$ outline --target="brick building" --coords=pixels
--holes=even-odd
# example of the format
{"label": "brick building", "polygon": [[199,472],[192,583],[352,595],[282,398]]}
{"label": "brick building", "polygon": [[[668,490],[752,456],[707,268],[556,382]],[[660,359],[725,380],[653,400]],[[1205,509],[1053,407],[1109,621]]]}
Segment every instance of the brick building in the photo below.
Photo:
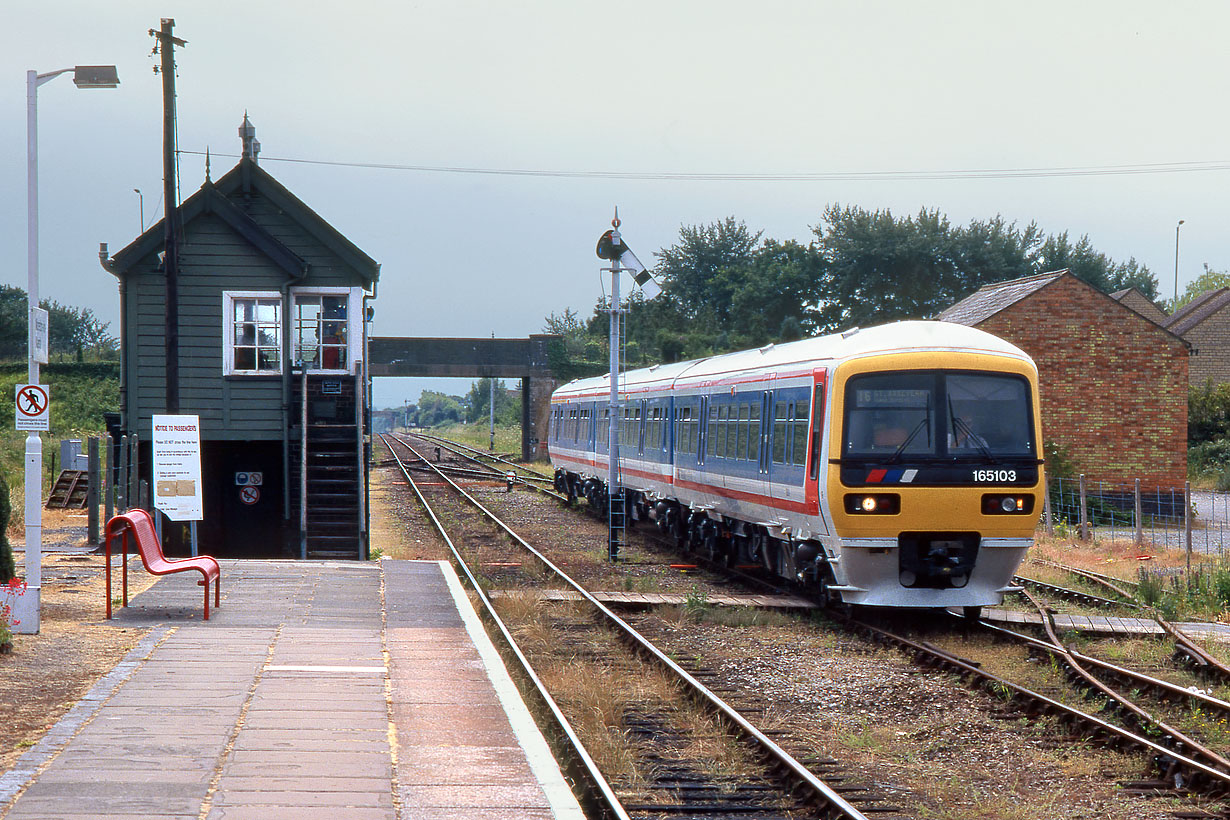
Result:
{"label": "brick building", "polygon": [[1127,482],[1140,477],[1143,486],[1181,486],[1186,477],[1188,346],[1183,339],[1064,270],[990,285],[942,312],[937,319],[973,326],[1006,339],[1032,355],[1038,367],[1044,441],[1060,444],[1079,470],[1093,480]]}
{"label": "brick building", "polygon": [[1133,287],[1112,293],[1110,297],[1130,308],[1139,314],[1157,324],[1165,326],[1171,317],[1137,288]]}
{"label": "brick building", "polygon": [[1184,338],[1192,347],[1189,368],[1190,384],[1194,387],[1203,386],[1210,378],[1215,385],[1230,382],[1230,288],[1220,288],[1213,290],[1205,291],[1170,317],[1165,326],[1170,331]]}

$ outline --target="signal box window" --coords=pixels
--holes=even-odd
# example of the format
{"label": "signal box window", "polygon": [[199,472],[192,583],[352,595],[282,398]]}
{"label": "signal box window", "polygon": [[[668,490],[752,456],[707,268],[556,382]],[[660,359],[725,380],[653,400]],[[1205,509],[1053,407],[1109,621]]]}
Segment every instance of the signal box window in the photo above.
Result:
{"label": "signal box window", "polygon": [[277,292],[224,292],[224,375],[277,375],[281,373],[281,298]]}
{"label": "signal box window", "polygon": [[330,295],[326,294],[297,294],[295,298],[295,340],[297,351],[308,365],[310,370],[349,370],[348,345],[349,326],[347,312],[349,298],[347,294]]}

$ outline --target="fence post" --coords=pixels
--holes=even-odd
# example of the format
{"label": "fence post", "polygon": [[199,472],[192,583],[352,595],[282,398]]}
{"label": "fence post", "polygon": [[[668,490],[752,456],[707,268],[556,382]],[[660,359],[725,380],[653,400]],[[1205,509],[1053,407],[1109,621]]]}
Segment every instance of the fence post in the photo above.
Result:
{"label": "fence post", "polygon": [[1184,524],[1188,581],[1190,585],[1192,547],[1191,495],[1190,481],[1186,481],[1184,487]]}
{"label": "fence post", "polygon": [[129,438],[129,461],[128,465],[129,471],[128,476],[129,486],[126,495],[127,508],[145,508],[140,495],[139,480],[139,435],[134,432]]}
{"label": "fence post", "polygon": [[1045,530],[1048,536],[1054,537],[1054,522],[1049,491],[1050,476],[1046,476],[1044,484],[1044,506]]}
{"label": "fence post", "polygon": [[114,462],[116,449],[114,436],[108,433],[104,440],[106,444],[105,473],[106,478],[103,484],[104,490],[105,521],[110,521],[114,514],[115,508],[115,483],[117,474]]}
{"label": "fence post", "polygon": [[1090,536],[1087,503],[1087,496],[1086,479],[1085,474],[1080,474],[1079,479],[1079,489],[1080,517],[1079,533],[1081,541],[1088,541]]}
{"label": "fence post", "polygon": [[129,478],[129,443],[128,436],[125,434],[120,436],[120,445],[119,468],[116,484],[117,495],[116,500],[117,512],[122,513],[127,512],[129,508],[130,495]]}
{"label": "fence post", "polygon": [[99,456],[99,446],[98,437],[90,436],[88,440],[87,460],[88,472],[87,505],[87,540],[89,545],[97,546],[99,542],[99,519],[98,512],[101,475]]}
{"label": "fence post", "polygon": [[1140,479],[1136,478],[1134,482],[1134,500],[1135,522],[1135,544],[1140,548],[1143,544],[1143,530],[1142,509],[1141,486]]}

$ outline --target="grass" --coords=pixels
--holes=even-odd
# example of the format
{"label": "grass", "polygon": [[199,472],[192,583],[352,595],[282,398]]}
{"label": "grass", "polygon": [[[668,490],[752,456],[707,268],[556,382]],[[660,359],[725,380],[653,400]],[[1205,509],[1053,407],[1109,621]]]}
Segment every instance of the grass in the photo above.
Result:
{"label": "grass", "polygon": [[[491,427],[486,422],[467,425],[457,424],[430,429],[432,434],[468,445],[483,451],[489,451]],[[521,425],[497,425],[495,429],[495,453],[506,454],[512,453],[515,457],[519,457],[521,452]]]}
{"label": "grass", "polygon": [[[43,441],[43,493],[50,489],[53,465],[52,454],[58,459],[58,440],[100,435],[106,432],[102,413],[119,409],[119,362],[92,362],[88,363],[58,363],[42,367],[40,382],[50,387],[50,432],[41,434]],[[26,432],[15,431],[10,423],[0,434],[0,468],[9,484],[13,510],[9,530],[19,533],[24,523],[24,460]],[[28,377],[26,363],[0,364],[0,395],[15,396],[15,385],[25,383]]]}

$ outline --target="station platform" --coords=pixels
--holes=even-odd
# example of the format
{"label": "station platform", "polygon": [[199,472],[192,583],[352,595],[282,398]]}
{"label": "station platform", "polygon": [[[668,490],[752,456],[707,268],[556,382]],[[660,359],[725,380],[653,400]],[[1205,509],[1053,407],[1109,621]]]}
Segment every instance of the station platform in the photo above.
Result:
{"label": "station platform", "polygon": [[350,820],[442,820],[446,818],[581,819],[583,814],[450,567],[442,562],[389,561],[371,562],[222,561],[222,606],[204,623],[194,572],[163,577],[116,615],[117,626],[149,626],[146,637],[0,779],[0,818],[7,820],[149,819],[218,820],[346,818]]}

